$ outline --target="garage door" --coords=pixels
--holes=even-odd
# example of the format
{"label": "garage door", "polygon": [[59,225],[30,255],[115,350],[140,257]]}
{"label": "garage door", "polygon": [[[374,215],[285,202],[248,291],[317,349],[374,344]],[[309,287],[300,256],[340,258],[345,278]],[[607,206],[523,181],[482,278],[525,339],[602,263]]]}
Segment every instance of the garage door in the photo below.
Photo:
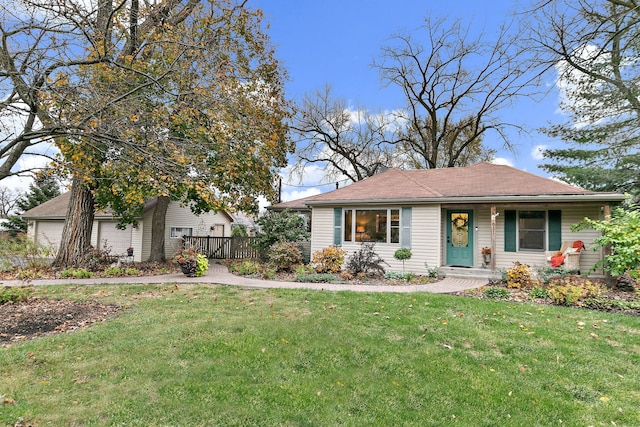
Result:
{"label": "garage door", "polygon": [[[102,249],[105,245],[105,240],[107,247],[111,248],[111,254],[116,255],[125,253],[127,249],[131,246],[131,241],[132,227],[130,226],[123,230],[117,229],[115,221],[100,221],[98,224],[98,246]],[[139,250],[141,248],[134,248]]]}
{"label": "garage door", "polygon": [[36,241],[40,244],[48,246],[48,245],[52,245],[56,248],[59,247],[62,235],[62,232],[64,225],[62,221],[53,221],[49,222],[45,221],[38,221],[36,225]]}

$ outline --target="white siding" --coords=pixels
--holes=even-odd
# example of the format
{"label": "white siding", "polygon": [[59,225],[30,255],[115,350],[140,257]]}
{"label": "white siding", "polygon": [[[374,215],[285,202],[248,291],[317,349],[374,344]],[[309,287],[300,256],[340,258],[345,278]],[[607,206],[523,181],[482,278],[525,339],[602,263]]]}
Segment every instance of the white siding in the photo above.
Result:
{"label": "white siding", "polygon": [[[200,215],[196,215],[191,211],[189,207],[181,207],[179,203],[171,202],[168,207],[166,216],[165,237],[165,256],[170,260],[181,244],[181,239],[170,237],[171,227],[191,227],[193,236],[212,236],[217,235],[216,229],[211,230],[212,227],[224,226],[224,237],[229,237],[231,229],[231,221],[226,213],[217,213],[211,212]],[[149,218],[149,224],[151,224],[151,215]],[[149,248],[151,238],[149,234]]]}
{"label": "white siding", "polygon": [[[412,207],[411,242],[412,259],[405,261],[404,271],[420,274],[427,274],[427,268],[446,266],[446,209],[438,205]],[[599,206],[594,205],[563,207],[527,206],[526,210],[537,210],[560,209],[562,213],[562,241],[582,240],[588,248],[580,257],[581,272],[587,273],[596,262],[602,259],[602,251],[591,251],[592,242],[599,234],[593,230],[589,229],[574,233],[570,230],[571,226],[586,217],[602,219]],[[496,262],[496,269],[510,269],[515,261],[534,266],[547,265],[545,253],[530,251],[504,252],[504,208],[498,206],[496,222],[496,243],[492,255]],[[313,208],[312,216],[311,253],[333,245],[334,208]],[[473,208],[473,217],[474,267],[479,268],[483,263],[481,248],[491,246],[491,223],[489,207]],[[401,246],[397,244],[376,243],[375,250],[389,265],[384,267],[389,271],[402,271],[402,262],[394,259],[393,254]],[[360,248],[360,243],[345,242],[341,247],[348,252],[347,256]],[[364,209],[364,207],[349,207],[349,209]],[[403,206],[390,206],[395,210]],[[603,274],[600,270],[595,274]]]}
{"label": "white siding", "polygon": [[[580,259],[581,273],[588,273],[596,262],[602,259],[602,250],[595,252],[591,249],[593,240],[600,234],[594,230],[586,229],[576,233],[570,230],[571,226],[579,222],[586,217],[601,219],[600,206],[590,205],[556,208],[529,206],[526,210],[533,210],[562,209],[562,241],[571,241],[582,240],[587,248],[581,255]],[[545,253],[541,252],[522,251],[512,252],[504,252],[504,209],[498,208],[499,215],[496,222],[496,245],[495,252],[497,269],[510,269],[515,261],[532,266],[542,266],[547,265]],[[487,219],[487,232],[490,240],[490,225]],[[482,243],[478,248],[489,245]],[[593,274],[602,274],[602,271],[597,271]]]}
{"label": "white siding", "polygon": [[[420,274],[427,274],[427,264],[431,267],[440,266],[440,246],[442,239],[442,234],[440,224],[440,206],[435,206],[412,207],[412,224],[411,228],[412,258],[405,261],[404,271]],[[334,207],[329,208],[314,208],[312,214],[311,253],[318,251],[333,245],[334,215]],[[385,265],[385,270],[399,272],[403,270],[402,262],[395,259],[392,255],[402,246],[397,243],[376,243],[375,252],[389,265]],[[360,243],[352,242],[345,242],[341,247],[347,251],[347,258],[354,252],[360,249]],[[401,209],[403,206],[386,206],[383,208]],[[369,207],[351,207],[348,209],[372,209]]]}
{"label": "white siding", "polygon": [[333,245],[334,227],[334,208],[314,208],[312,212],[312,218],[311,225],[312,223],[311,236],[311,253],[318,251]]}

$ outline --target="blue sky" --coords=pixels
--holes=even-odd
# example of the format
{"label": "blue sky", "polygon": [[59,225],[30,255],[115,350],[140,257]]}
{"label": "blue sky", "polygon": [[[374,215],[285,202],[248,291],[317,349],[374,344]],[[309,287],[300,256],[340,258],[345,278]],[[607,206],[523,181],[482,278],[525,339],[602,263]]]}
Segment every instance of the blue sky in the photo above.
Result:
{"label": "blue sky", "polygon": [[[297,102],[305,94],[323,88],[326,83],[332,85],[332,96],[346,99],[355,108],[366,108],[373,111],[399,109],[405,104],[401,94],[396,88],[383,88],[376,70],[371,67],[373,60],[379,57],[380,50],[391,36],[397,33],[413,32],[423,24],[425,16],[472,20],[474,28],[483,28],[487,34],[502,23],[509,13],[524,9],[528,3],[511,0],[489,0],[482,2],[475,0],[440,1],[416,0],[326,0],[322,1],[298,0],[249,0],[249,6],[262,9],[270,26],[268,32],[276,49],[277,56],[283,63],[289,74],[290,81],[286,84],[287,96]],[[535,155],[537,146],[558,144],[534,130],[549,123],[563,121],[558,111],[558,94],[552,90],[542,101],[521,100],[505,113],[506,119],[531,130],[530,134],[510,133],[509,138],[517,151],[513,153],[501,149],[502,142],[494,135],[485,135],[484,143],[498,150],[498,157],[509,165],[544,176],[548,174],[537,167],[542,161]],[[288,200],[331,188],[312,186],[319,182],[319,176],[310,176],[301,187],[284,185],[283,198]],[[553,76],[549,76],[548,86],[554,88]]]}

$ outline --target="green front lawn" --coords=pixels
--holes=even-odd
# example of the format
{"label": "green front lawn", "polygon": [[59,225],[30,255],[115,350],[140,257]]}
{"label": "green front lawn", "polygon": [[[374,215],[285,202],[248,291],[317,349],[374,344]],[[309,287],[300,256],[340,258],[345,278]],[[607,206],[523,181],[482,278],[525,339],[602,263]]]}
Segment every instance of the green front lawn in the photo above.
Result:
{"label": "green front lawn", "polygon": [[36,291],[51,298],[92,299],[125,307],[116,318],[78,331],[36,339],[0,349],[0,425],[253,426],[415,425],[420,426],[640,426],[640,317],[558,307],[541,306],[431,294],[370,294],[300,290],[261,290],[214,286],[108,286],[41,287]]}

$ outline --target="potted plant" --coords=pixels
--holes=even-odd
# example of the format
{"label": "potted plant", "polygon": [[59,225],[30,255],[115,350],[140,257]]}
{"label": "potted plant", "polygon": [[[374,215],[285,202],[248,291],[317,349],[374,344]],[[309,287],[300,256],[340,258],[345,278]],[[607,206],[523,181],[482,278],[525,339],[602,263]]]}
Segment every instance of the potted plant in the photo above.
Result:
{"label": "potted plant", "polygon": [[492,254],[491,248],[487,247],[483,247],[481,251],[481,255],[482,253],[484,263],[487,265],[491,262],[491,252]]}
{"label": "potted plant", "polygon": [[133,257],[134,248],[132,247],[128,247],[127,250],[127,256],[131,257],[132,255]]}
{"label": "potted plant", "polygon": [[197,252],[194,247],[180,249],[174,254],[174,259],[180,266],[183,273],[188,277],[198,277],[204,275],[208,268],[208,259],[202,254]]}

